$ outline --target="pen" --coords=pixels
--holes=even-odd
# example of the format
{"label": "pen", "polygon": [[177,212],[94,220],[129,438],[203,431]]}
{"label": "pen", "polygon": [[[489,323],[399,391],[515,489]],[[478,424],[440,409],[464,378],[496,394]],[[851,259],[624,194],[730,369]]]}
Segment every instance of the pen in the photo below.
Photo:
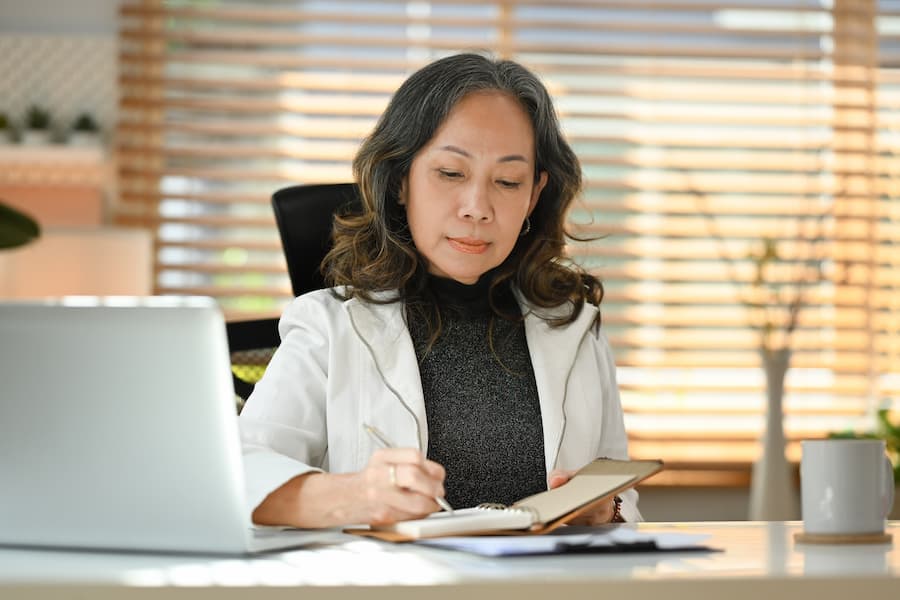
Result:
{"label": "pen", "polygon": [[[379,443],[383,448],[395,448],[396,446],[388,440],[386,436],[378,429],[370,425],[364,423],[363,427],[369,435]],[[443,497],[435,496],[434,499],[437,504],[446,512],[452,513],[455,511],[452,507]]]}

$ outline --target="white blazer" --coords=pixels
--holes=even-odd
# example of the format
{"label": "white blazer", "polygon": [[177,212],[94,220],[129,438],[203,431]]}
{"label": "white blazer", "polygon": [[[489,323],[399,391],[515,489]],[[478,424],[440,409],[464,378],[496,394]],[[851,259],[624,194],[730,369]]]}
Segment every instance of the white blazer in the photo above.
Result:
{"label": "white blazer", "polygon": [[[429,443],[424,401],[415,351],[405,321],[402,303],[374,304],[354,298],[345,302],[333,296],[330,290],[319,290],[296,298],[286,309],[279,323],[280,345],[240,415],[248,510],[252,512],[272,491],[299,474],[321,470],[338,473],[363,470],[377,446],[362,427],[367,422],[384,432],[397,446],[414,447],[425,453]],[[605,335],[592,326],[598,309],[587,303],[576,321],[562,328],[553,328],[520,297],[525,319],[525,330],[541,408],[547,474],[555,468],[576,469],[598,457],[627,458],[627,441],[611,352]],[[640,520],[635,490],[623,494],[622,515],[629,521]]]}

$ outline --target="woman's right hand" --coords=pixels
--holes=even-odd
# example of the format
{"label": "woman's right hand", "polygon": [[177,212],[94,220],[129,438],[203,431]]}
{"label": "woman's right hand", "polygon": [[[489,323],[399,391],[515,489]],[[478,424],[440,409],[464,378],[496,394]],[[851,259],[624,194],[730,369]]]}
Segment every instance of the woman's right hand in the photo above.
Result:
{"label": "woman's right hand", "polygon": [[439,509],[434,497],[444,495],[445,469],[438,463],[428,460],[415,448],[377,449],[371,457],[365,469],[357,474],[353,486],[357,488],[355,496],[358,514],[362,520],[350,521],[374,524],[381,524],[422,517]]}
{"label": "woman's right hand", "polygon": [[254,523],[269,525],[286,525],[305,528],[315,528],[356,524],[381,524],[422,517],[439,509],[434,497],[444,495],[445,469],[438,463],[428,460],[415,448],[376,449],[363,471],[342,474],[326,473],[308,473],[294,478],[270,494],[253,512]]}

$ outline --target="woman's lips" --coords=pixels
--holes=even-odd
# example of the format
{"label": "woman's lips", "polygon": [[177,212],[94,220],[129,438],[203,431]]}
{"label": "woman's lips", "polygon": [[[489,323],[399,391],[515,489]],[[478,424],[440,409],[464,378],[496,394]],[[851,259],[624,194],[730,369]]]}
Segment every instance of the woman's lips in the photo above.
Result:
{"label": "woman's lips", "polygon": [[461,252],[469,254],[480,254],[486,251],[489,245],[489,243],[483,240],[472,238],[447,238],[449,243],[452,248]]}

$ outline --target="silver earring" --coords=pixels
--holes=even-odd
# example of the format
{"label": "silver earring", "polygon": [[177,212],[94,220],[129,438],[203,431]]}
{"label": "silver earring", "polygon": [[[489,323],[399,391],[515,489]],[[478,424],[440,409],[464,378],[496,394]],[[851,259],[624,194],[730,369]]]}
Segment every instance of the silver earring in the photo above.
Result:
{"label": "silver earring", "polygon": [[519,235],[519,237],[522,237],[526,235],[530,232],[531,228],[530,216],[526,216],[524,223],[524,226]]}

